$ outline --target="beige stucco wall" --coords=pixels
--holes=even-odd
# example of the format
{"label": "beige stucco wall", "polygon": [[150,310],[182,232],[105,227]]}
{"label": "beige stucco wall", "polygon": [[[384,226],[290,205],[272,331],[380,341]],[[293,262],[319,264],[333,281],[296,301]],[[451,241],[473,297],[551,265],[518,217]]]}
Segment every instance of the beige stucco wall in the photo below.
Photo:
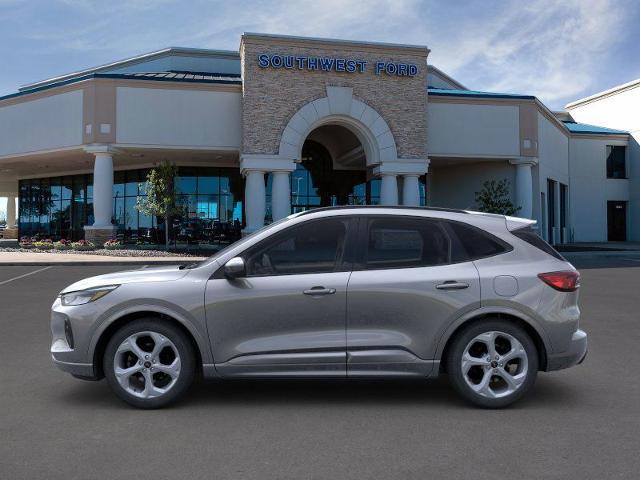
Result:
{"label": "beige stucco wall", "polygon": [[475,193],[481,190],[485,181],[508,179],[509,187],[512,200],[515,204],[515,167],[506,161],[485,161],[469,158],[452,165],[444,166],[431,166],[429,172],[428,196],[429,206],[478,210],[475,201]]}
{"label": "beige stucco wall", "polygon": [[[396,142],[398,157],[424,159],[427,155],[426,149],[427,67],[427,49],[395,47],[375,48],[365,44],[354,44],[347,42],[337,44],[306,41],[288,38],[284,41],[276,41],[267,37],[243,37],[241,52],[243,79],[242,150],[244,154],[277,154],[282,133],[291,117],[307,103],[327,96],[326,86],[343,86],[353,88],[353,96],[378,112],[388,124]],[[365,73],[349,73],[287,69],[261,68],[258,64],[258,55],[262,53],[303,56],[321,56],[364,60],[368,62]],[[410,63],[418,65],[418,73],[413,77],[389,76],[385,74],[375,75],[374,68],[376,61]]]}
{"label": "beige stucco wall", "polygon": [[429,104],[429,110],[427,115],[429,128],[427,137],[430,155],[435,156],[459,155],[470,156],[476,155],[500,157],[505,156],[515,158],[520,156],[519,109],[517,105],[496,105],[472,103],[444,102],[440,100],[432,100]]}
{"label": "beige stucco wall", "polygon": [[[629,131],[630,139],[628,146],[629,206],[629,210],[627,214],[628,230],[628,239],[635,241],[640,241],[640,203],[640,84],[635,84],[626,89],[583,103],[568,108],[569,112],[576,121],[617,129]],[[620,184],[626,181],[612,180],[608,182]],[[572,163],[572,175],[575,167]],[[610,198],[614,201],[618,198]],[[599,171],[603,170],[600,165]]]}
{"label": "beige stucco wall", "polygon": [[187,89],[175,89],[118,87],[116,103],[117,107],[117,144],[126,144],[164,146],[176,146],[238,150],[240,146],[241,116],[241,95],[239,91],[218,91]]}
{"label": "beige stucco wall", "polygon": [[25,153],[67,147],[82,144],[83,98],[82,90],[76,90],[12,104],[0,106],[0,156]]}
{"label": "beige stucco wall", "polygon": [[[607,241],[607,201],[630,201],[630,180],[624,179],[606,179],[606,145],[627,145],[627,141],[622,140],[587,138],[572,138],[570,152],[570,202],[571,220],[576,241],[585,241],[598,242]],[[627,211],[627,218],[628,229],[634,224],[631,212]]]}

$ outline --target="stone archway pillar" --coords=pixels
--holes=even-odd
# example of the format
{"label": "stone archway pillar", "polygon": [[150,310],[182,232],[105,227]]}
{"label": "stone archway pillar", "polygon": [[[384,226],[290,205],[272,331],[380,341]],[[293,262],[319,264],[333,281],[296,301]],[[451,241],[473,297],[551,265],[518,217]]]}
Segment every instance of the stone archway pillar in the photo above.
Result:
{"label": "stone archway pillar", "polygon": [[380,202],[382,205],[386,205],[391,206],[398,205],[398,190],[397,175],[394,173],[386,173],[381,175],[381,183]]}
{"label": "stone archway pillar", "polygon": [[419,206],[420,202],[419,177],[427,173],[429,165],[429,160],[413,159],[397,159],[399,160],[385,162],[374,168],[373,174],[381,178],[381,204],[386,205],[398,205],[398,188],[397,177],[400,176],[403,180],[403,189],[402,204],[408,206]]}
{"label": "stone archway pillar", "polygon": [[246,177],[245,194],[245,213],[246,225],[243,233],[248,234],[262,227],[265,223],[266,201],[265,174],[272,173],[273,177],[271,197],[273,221],[289,216],[291,208],[289,173],[295,169],[295,164],[292,158],[288,158],[277,155],[242,154],[240,164],[241,174]]}
{"label": "stone archway pillar", "polygon": [[251,169],[243,172],[246,178],[245,197],[245,211],[246,223],[245,232],[250,233],[264,226],[266,202],[265,189],[265,173],[263,170]]}
{"label": "stone archway pillar", "polygon": [[402,204],[406,206],[420,206],[419,174],[407,174],[403,176],[403,199]]}
{"label": "stone archway pillar", "polygon": [[290,174],[288,171],[273,171],[272,194],[272,211],[273,221],[276,221],[286,217],[291,214]]}

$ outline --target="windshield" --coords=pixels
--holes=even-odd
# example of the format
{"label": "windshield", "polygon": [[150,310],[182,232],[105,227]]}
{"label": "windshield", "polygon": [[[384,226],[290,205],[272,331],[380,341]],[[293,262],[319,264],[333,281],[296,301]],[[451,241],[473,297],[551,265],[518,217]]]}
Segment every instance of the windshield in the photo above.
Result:
{"label": "windshield", "polygon": [[209,264],[217,258],[225,254],[230,250],[240,246],[248,242],[256,236],[292,218],[293,217],[289,216],[272,223],[261,228],[233,243],[220,250],[213,255],[200,262],[194,263],[185,267],[191,269],[200,267]]}

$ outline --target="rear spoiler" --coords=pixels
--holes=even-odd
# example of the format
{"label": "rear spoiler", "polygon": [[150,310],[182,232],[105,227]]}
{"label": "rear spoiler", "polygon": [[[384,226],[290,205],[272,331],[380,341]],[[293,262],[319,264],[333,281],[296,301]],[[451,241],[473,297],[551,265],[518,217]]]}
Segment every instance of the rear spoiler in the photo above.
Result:
{"label": "rear spoiler", "polygon": [[532,219],[517,217],[503,215],[499,214],[480,212],[468,210],[465,210],[466,213],[486,216],[496,218],[501,218],[505,220],[506,227],[510,232],[517,229],[535,225],[537,221]]}
{"label": "rear spoiler", "polygon": [[530,219],[518,217],[504,216],[507,229],[511,231],[526,227],[535,225],[538,221]]}

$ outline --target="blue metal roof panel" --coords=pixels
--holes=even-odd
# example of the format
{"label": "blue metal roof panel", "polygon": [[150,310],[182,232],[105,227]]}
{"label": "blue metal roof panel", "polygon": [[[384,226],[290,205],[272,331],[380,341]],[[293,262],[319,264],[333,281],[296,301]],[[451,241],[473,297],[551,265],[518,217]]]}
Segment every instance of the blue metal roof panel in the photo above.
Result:
{"label": "blue metal roof panel", "polygon": [[582,134],[594,134],[617,135],[626,135],[630,133],[626,131],[613,129],[587,124],[568,121],[563,121],[564,125],[568,128],[571,133]]}
{"label": "blue metal roof panel", "polygon": [[98,78],[123,79],[143,80],[172,82],[193,83],[226,84],[233,84],[242,85],[240,75],[224,74],[217,75],[213,74],[202,75],[202,78],[196,78],[196,75],[190,75],[185,72],[150,72],[148,73],[130,73],[124,74],[102,73],[95,73],[69,79],[18,92],[0,97],[0,101],[25,96],[34,93],[91,79]]}
{"label": "blue metal roof panel", "polygon": [[525,99],[533,100],[537,97],[531,95],[513,94],[507,93],[489,92],[469,90],[446,89],[436,88],[428,88],[427,90],[429,95],[443,96],[487,98],[502,98]]}

